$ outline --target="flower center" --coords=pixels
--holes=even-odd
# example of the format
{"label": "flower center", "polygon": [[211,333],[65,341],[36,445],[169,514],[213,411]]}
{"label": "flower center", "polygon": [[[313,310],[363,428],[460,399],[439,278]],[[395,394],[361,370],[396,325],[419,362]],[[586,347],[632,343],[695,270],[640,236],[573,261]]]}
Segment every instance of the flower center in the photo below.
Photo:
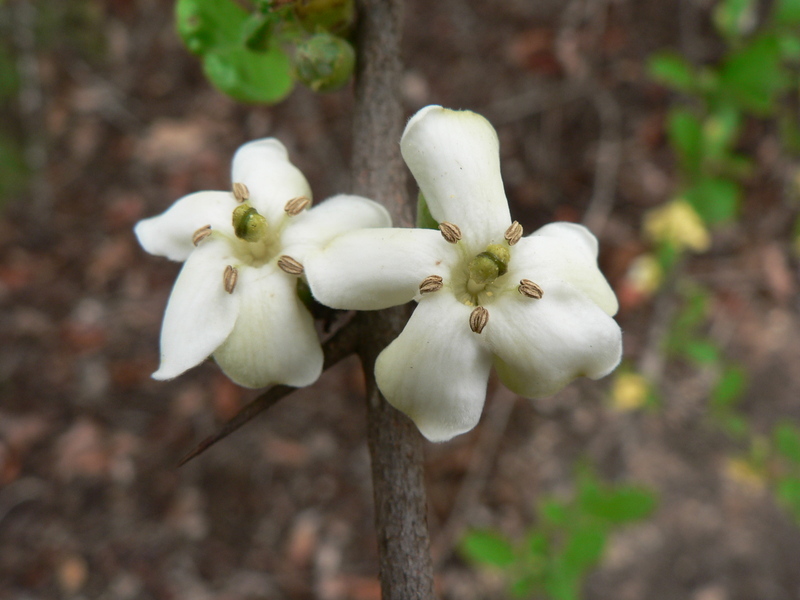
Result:
{"label": "flower center", "polygon": [[453,282],[454,290],[459,301],[469,306],[475,306],[485,304],[500,288],[495,282],[507,273],[511,254],[508,246],[500,244],[490,244],[486,249],[472,258],[468,264],[465,270],[455,273]]}
{"label": "flower center", "polygon": [[271,229],[265,217],[257,212],[257,210],[245,202],[234,209],[232,216],[232,222],[238,245],[237,254],[242,261],[253,266],[260,266],[270,261],[277,253],[279,249],[279,241],[275,231]]}

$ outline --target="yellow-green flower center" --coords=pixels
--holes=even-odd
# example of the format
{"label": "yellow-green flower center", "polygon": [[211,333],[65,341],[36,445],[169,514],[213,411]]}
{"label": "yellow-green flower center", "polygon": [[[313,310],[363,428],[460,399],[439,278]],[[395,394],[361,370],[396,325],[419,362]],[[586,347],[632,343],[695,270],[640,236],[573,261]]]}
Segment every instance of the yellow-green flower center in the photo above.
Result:
{"label": "yellow-green flower center", "polygon": [[236,237],[238,258],[244,263],[253,266],[261,266],[274,258],[279,250],[279,233],[270,227],[265,217],[254,208],[245,202],[235,208],[232,215],[232,223]]}
{"label": "yellow-green flower center", "polygon": [[481,305],[487,302],[492,295],[501,290],[495,282],[507,273],[511,255],[509,247],[504,244],[490,244],[486,249],[475,256],[470,260],[465,270],[453,274],[453,285],[457,298],[463,303],[469,306]]}

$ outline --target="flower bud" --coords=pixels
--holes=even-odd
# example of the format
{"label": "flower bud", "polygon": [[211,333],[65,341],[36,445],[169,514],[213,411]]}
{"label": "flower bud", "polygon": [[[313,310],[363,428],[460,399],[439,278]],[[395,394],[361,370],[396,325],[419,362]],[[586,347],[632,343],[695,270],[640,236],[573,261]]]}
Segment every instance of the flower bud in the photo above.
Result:
{"label": "flower bud", "polygon": [[297,78],[316,92],[326,92],[335,90],[341,87],[349,80],[353,73],[355,64],[355,53],[351,45],[345,39],[326,33],[319,33],[314,35],[297,45],[294,60],[294,65]]}

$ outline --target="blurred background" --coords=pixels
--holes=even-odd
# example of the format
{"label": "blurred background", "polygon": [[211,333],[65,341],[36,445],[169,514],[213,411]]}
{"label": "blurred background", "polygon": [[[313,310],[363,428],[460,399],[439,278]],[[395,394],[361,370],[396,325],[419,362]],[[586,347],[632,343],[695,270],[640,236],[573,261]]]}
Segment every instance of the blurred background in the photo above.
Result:
{"label": "blurred background", "polygon": [[[470,109],[489,117],[500,135],[503,175],[513,214],[528,232],[552,220],[584,221],[600,237],[600,263],[620,298],[626,357],[617,373],[599,382],[578,381],[551,399],[533,402],[516,398],[493,379],[480,427],[445,444],[426,446],[430,523],[439,597],[457,600],[509,597],[676,600],[786,600],[800,598],[800,337],[798,287],[800,156],[797,109],[800,9],[795,1],[662,0],[408,0],[405,19],[403,102],[409,116],[427,103]],[[240,144],[265,135],[279,138],[311,183],[316,201],[349,189],[352,89],[317,96],[301,85],[276,106],[240,104],[214,89],[175,31],[173,2],[164,0],[5,0],[0,12],[0,599],[379,599],[361,374],[355,360],[347,360],[179,470],[177,460],[257,394],[234,386],[209,362],[170,382],[155,382],[160,322],[179,265],[143,253],[131,227],[192,191],[229,188],[230,157]]]}

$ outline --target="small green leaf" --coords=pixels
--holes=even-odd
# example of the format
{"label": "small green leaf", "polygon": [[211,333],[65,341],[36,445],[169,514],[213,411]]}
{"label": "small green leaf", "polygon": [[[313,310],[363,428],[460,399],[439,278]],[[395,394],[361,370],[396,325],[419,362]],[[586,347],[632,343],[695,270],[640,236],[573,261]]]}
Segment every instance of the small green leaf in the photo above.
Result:
{"label": "small green leaf", "polygon": [[755,23],[755,4],[753,0],[723,0],[716,5],[713,14],[713,21],[717,29],[724,37],[731,38],[737,38],[749,32]]}
{"label": "small green leaf", "polygon": [[697,175],[700,171],[702,160],[702,150],[703,134],[700,120],[690,111],[680,108],[676,108],[671,111],[668,117],[667,130],[670,141],[677,152],[684,170],[691,175]]}
{"label": "small green leaf", "polygon": [[711,407],[714,409],[725,409],[733,407],[739,400],[745,390],[747,383],[747,379],[746,372],[741,368],[737,366],[731,366],[724,370],[715,385],[711,393]]}
{"label": "small green leaf", "polygon": [[540,506],[540,513],[543,520],[551,525],[560,526],[566,525],[570,519],[570,511],[566,506],[554,499],[549,499],[542,502]]}
{"label": "small green leaf", "polygon": [[684,193],[684,196],[706,223],[712,225],[723,223],[734,219],[738,213],[741,193],[739,185],[730,179],[711,177],[704,177]]}
{"label": "small green leaf", "polygon": [[513,563],[515,559],[514,549],[506,539],[495,531],[480,530],[467,533],[460,545],[460,552],[467,558],[475,562],[498,567],[507,567]]}
{"label": "small green leaf", "polygon": [[773,5],[773,12],[772,17],[774,22],[779,25],[790,26],[795,26],[800,25],[800,0],[776,0]]}
{"label": "small green leaf", "polygon": [[717,420],[722,429],[729,435],[736,439],[743,439],[748,435],[750,428],[747,419],[741,415],[733,413],[724,413],[717,416]]}
{"label": "small green leaf", "polygon": [[788,459],[799,465],[800,465],[800,428],[792,423],[786,421],[779,423],[773,432],[773,439],[775,446],[780,453]]}
{"label": "small green leaf", "polygon": [[727,156],[730,150],[737,141],[742,117],[741,113],[734,107],[730,105],[723,105],[705,119],[702,126],[703,144],[703,154],[706,159],[721,161]]}
{"label": "small green leaf", "polygon": [[720,69],[720,81],[723,92],[729,94],[731,99],[740,103],[743,107],[765,116],[772,113],[774,109],[776,95],[788,87],[790,80],[781,63],[782,57],[781,46],[777,37],[773,35],[765,35],[755,39],[748,45],[729,56]]}
{"label": "small green leaf", "polygon": [[689,93],[695,90],[696,86],[696,76],[693,67],[681,56],[677,54],[669,52],[665,52],[651,56],[648,62],[647,68],[651,77],[660,83],[676,90]]}
{"label": "small green leaf", "polygon": [[426,200],[421,191],[419,191],[417,200],[416,223],[416,228],[434,229],[438,229],[439,224],[438,223],[431,214]]}
{"label": "small green leaf", "polygon": [[719,362],[720,358],[720,350],[714,343],[706,340],[699,340],[695,339],[687,342],[683,349],[685,356],[691,360],[699,364],[713,364]]}
{"label": "small green leaf", "polygon": [[605,547],[607,534],[604,526],[594,523],[587,523],[575,530],[566,542],[563,554],[564,565],[567,570],[580,576],[586,570],[598,562]]}
{"label": "small green leaf", "polygon": [[794,477],[785,477],[778,481],[776,492],[778,497],[782,501],[793,514],[796,521],[800,522],[800,478]]}

